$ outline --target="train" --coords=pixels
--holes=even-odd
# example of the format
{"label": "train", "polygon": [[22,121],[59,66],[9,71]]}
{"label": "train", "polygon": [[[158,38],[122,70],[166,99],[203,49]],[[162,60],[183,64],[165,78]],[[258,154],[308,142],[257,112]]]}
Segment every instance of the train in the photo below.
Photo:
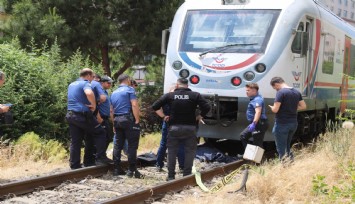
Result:
{"label": "train", "polygon": [[248,124],[246,117],[246,110],[249,100],[245,92],[245,85],[250,82],[255,82],[260,86],[259,92],[264,98],[270,127],[265,136],[265,142],[275,141],[271,132],[274,121],[274,115],[267,106],[273,104],[276,93],[270,85],[271,78],[277,76],[282,77],[287,84],[300,91],[307,105],[307,109],[298,112],[298,129],[294,138],[308,140],[325,131],[328,121],[336,122],[338,116],[345,113],[347,109],[355,109],[355,82],[350,76],[355,76],[355,28],[331,12],[323,3],[315,0],[187,0],[177,10],[170,28],[162,31],[162,53],[166,55],[164,70],[164,93],[168,92],[173,82],[182,77],[189,80],[189,88],[202,94],[209,102],[212,108],[209,114],[204,118],[205,124],[200,124],[198,135],[202,137],[218,140],[240,140],[239,134]]}

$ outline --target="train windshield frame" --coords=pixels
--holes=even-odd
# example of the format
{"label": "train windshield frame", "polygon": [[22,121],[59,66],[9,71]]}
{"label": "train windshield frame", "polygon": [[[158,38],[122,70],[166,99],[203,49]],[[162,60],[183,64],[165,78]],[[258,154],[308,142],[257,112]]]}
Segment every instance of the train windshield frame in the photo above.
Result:
{"label": "train windshield frame", "polygon": [[[222,53],[264,53],[274,27],[281,11],[281,10],[254,10],[188,10],[185,21],[181,35],[182,35],[179,48],[180,52],[207,52]],[[225,49],[215,49],[221,47]]]}

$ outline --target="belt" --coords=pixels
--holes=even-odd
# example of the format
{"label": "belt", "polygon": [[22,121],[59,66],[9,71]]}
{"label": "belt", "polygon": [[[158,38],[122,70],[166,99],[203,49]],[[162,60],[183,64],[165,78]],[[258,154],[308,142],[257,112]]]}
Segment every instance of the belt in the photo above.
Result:
{"label": "belt", "polygon": [[69,110],[68,109],[68,113],[73,114],[82,115],[86,115],[90,112],[80,112]]}
{"label": "belt", "polygon": [[132,114],[128,113],[125,113],[127,114],[114,114],[115,117],[120,116],[130,116]]}

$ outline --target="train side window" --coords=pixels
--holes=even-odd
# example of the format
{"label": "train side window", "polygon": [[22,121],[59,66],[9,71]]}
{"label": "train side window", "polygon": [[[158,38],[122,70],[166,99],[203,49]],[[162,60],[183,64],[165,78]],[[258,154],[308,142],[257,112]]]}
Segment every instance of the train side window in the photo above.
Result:
{"label": "train side window", "polygon": [[308,41],[308,34],[307,32],[297,31],[296,30],[296,34],[291,46],[291,50],[293,53],[300,54],[302,56],[303,56],[307,55]]}
{"label": "train side window", "polygon": [[299,27],[298,25],[297,31],[304,31],[304,23],[302,22],[300,22]]}
{"label": "train side window", "polygon": [[331,34],[326,34],[324,40],[324,50],[323,55],[322,72],[325,74],[333,74],[334,69],[334,65],[335,47],[335,36]]}
{"label": "train side window", "polygon": [[291,51],[294,53],[299,54],[302,56],[306,55],[307,54],[308,42],[308,32],[304,32],[304,23],[302,22],[301,21],[297,29],[294,40],[293,41],[291,47]]}
{"label": "train side window", "polygon": [[351,44],[350,53],[350,70],[349,75],[351,76],[355,76],[355,45],[353,44]]}

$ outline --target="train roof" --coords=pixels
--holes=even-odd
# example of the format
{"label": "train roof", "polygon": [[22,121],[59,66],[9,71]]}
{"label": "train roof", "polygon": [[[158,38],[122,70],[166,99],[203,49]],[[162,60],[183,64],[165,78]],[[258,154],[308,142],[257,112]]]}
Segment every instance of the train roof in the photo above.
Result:
{"label": "train roof", "polygon": [[[200,8],[207,9],[239,9],[241,8],[246,9],[250,8],[257,9],[281,9],[286,7],[293,2],[298,1],[314,1],[312,0],[274,0],[270,1],[264,0],[186,0],[185,2],[186,6],[190,9]],[[225,2],[227,3],[222,3]]]}

